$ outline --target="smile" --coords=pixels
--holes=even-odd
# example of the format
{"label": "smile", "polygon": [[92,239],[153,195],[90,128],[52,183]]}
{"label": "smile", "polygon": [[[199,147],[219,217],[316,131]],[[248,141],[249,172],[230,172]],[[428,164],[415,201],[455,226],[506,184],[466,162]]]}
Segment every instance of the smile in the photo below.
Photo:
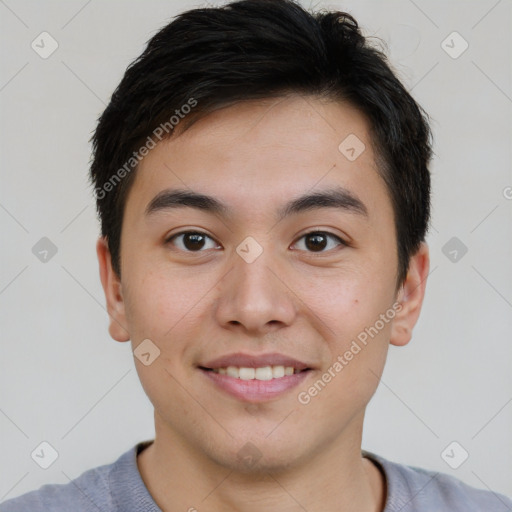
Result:
{"label": "smile", "polygon": [[249,354],[237,353],[224,356],[202,364],[198,368],[205,377],[213,384],[215,389],[228,394],[242,401],[255,403],[268,401],[279,398],[292,389],[296,387],[313,372],[313,368],[305,363],[281,354]]}
{"label": "smile", "polygon": [[280,378],[298,373],[302,371],[291,366],[275,365],[277,366],[264,366],[255,368],[249,367],[241,367],[231,366],[213,369],[212,371],[221,375],[226,375],[233,378],[237,378],[243,380],[254,380],[267,381]]}

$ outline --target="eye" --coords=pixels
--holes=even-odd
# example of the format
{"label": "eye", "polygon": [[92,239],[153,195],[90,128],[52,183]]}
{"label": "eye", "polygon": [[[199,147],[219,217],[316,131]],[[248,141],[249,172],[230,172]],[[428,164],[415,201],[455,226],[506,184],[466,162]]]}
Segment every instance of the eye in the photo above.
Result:
{"label": "eye", "polygon": [[348,243],[346,242],[338,236],[328,232],[320,231],[312,231],[302,236],[299,240],[305,239],[306,240],[305,244],[306,248],[312,252],[328,252],[323,250],[328,244],[327,239],[335,239],[340,243],[337,245],[348,246]]}
{"label": "eye", "polygon": [[183,237],[181,244],[180,250],[184,250],[186,252],[204,252],[200,250],[203,249],[205,245],[205,240],[208,239],[213,241],[213,239],[204,233],[197,231],[185,231],[174,235],[167,239],[165,243],[170,243],[176,239]]}
{"label": "eye", "polygon": [[[199,231],[185,231],[173,235],[166,240],[165,244],[173,243],[181,238],[181,243],[177,244],[179,249],[188,252],[205,252],[201,250],[205,249],[220,247],[214,244],[213,247],[204,247],[207,239],[216,242],[208,235]],[[302,236],[299,240],[306,239],[305,246],[309,252],[326,252],[325,249],[328,244],[327,239],[339,241],[338,245],[346,246],[350,245],[338,236],[328,232],[320,231],[312,231]]]}

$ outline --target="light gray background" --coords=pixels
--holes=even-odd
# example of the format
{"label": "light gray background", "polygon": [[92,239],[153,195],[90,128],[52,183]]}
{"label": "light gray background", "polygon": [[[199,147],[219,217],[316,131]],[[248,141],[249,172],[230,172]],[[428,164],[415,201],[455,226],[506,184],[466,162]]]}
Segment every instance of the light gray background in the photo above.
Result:
{"label": "light gray background", "polygon": [[[2,233],[0,304],[2,347],[0,378],[1,477],[0,502],[49,483],[65,483],[89,468],[111,462],[135,443],[154,436],[152,408],[138,381],[129,344],[110,339],[95,250],[99,226],[87,177],[90,149],[88,142],[98,117],[130,61],[140,54],[147,40],[175,14],[200,3],[181,1],[52,1],[0,0],[0,38],[2,50],[0,85],[1,172],[0,219]],[[433,229],[428,238],[431,251],[431,269],[423,311],[409,346],[391,348],[382,381],[367,411],[363,447],[396,461],[452,474],[473,486],[512,495],[512,199],[511,153],[511,1],[354,1],[317,3],[317,7],[336,7],[354,14],[367,33],[388,42],[392,63],[409,89],[432,116],[436,154],[433,164]],[[50,468],[43,471],[29,455],[44,440],[55,446],[60,456]],[[447,465],[440,454],[454,440],[469,452],[469,457],[456,471]],[[30,46],[42,31],[48,31],[60,46],[48,59],[42,59]],[[440,45],[451,32],[457,31],[470,45],[458,59],[451,58]],[[45,235],[58,247],[58,253],[45,264],[35,257],[31,248]],[[443,255],[442,248],[455,235],[469,250],[456,264]]]}

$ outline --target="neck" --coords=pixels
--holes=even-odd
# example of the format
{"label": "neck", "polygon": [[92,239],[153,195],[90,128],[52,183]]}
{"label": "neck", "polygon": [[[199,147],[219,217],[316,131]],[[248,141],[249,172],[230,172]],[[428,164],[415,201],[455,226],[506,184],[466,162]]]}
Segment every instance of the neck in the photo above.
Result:
{"label": "neck", "polygon": [[157,420],[155,441],[138,455],[137,464],[143,480],[154,500],[164,512],[193,511],[206,512],[233,512],[237,511],[256,512],[267,509],[278,509],[282,512],[341,510],[345,512],[383,512],[386,495],[385,479],[378,468],[368,459],[362,458],[361,453],[362,418],[358,435],[335,440],[319,448],[314,457],[310,457],[306,463],[284,469],[241,473],[217,463],[203,453],[198,453],[182,438],[167,430]]}

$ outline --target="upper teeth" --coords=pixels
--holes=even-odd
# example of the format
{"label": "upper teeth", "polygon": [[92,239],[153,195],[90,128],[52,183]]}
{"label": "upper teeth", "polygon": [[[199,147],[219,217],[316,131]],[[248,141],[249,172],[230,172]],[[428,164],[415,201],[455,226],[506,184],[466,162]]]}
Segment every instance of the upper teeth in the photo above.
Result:
{"label": "upper teeth", "polygon": [[219,368],[213,369],[214,372],[243,380],[270,380],[274,378],[282,378],[280,377],[291,375],[298,371],[294,367],[274,366],[268,366],[255,368],[230,366],[226,368]]}

